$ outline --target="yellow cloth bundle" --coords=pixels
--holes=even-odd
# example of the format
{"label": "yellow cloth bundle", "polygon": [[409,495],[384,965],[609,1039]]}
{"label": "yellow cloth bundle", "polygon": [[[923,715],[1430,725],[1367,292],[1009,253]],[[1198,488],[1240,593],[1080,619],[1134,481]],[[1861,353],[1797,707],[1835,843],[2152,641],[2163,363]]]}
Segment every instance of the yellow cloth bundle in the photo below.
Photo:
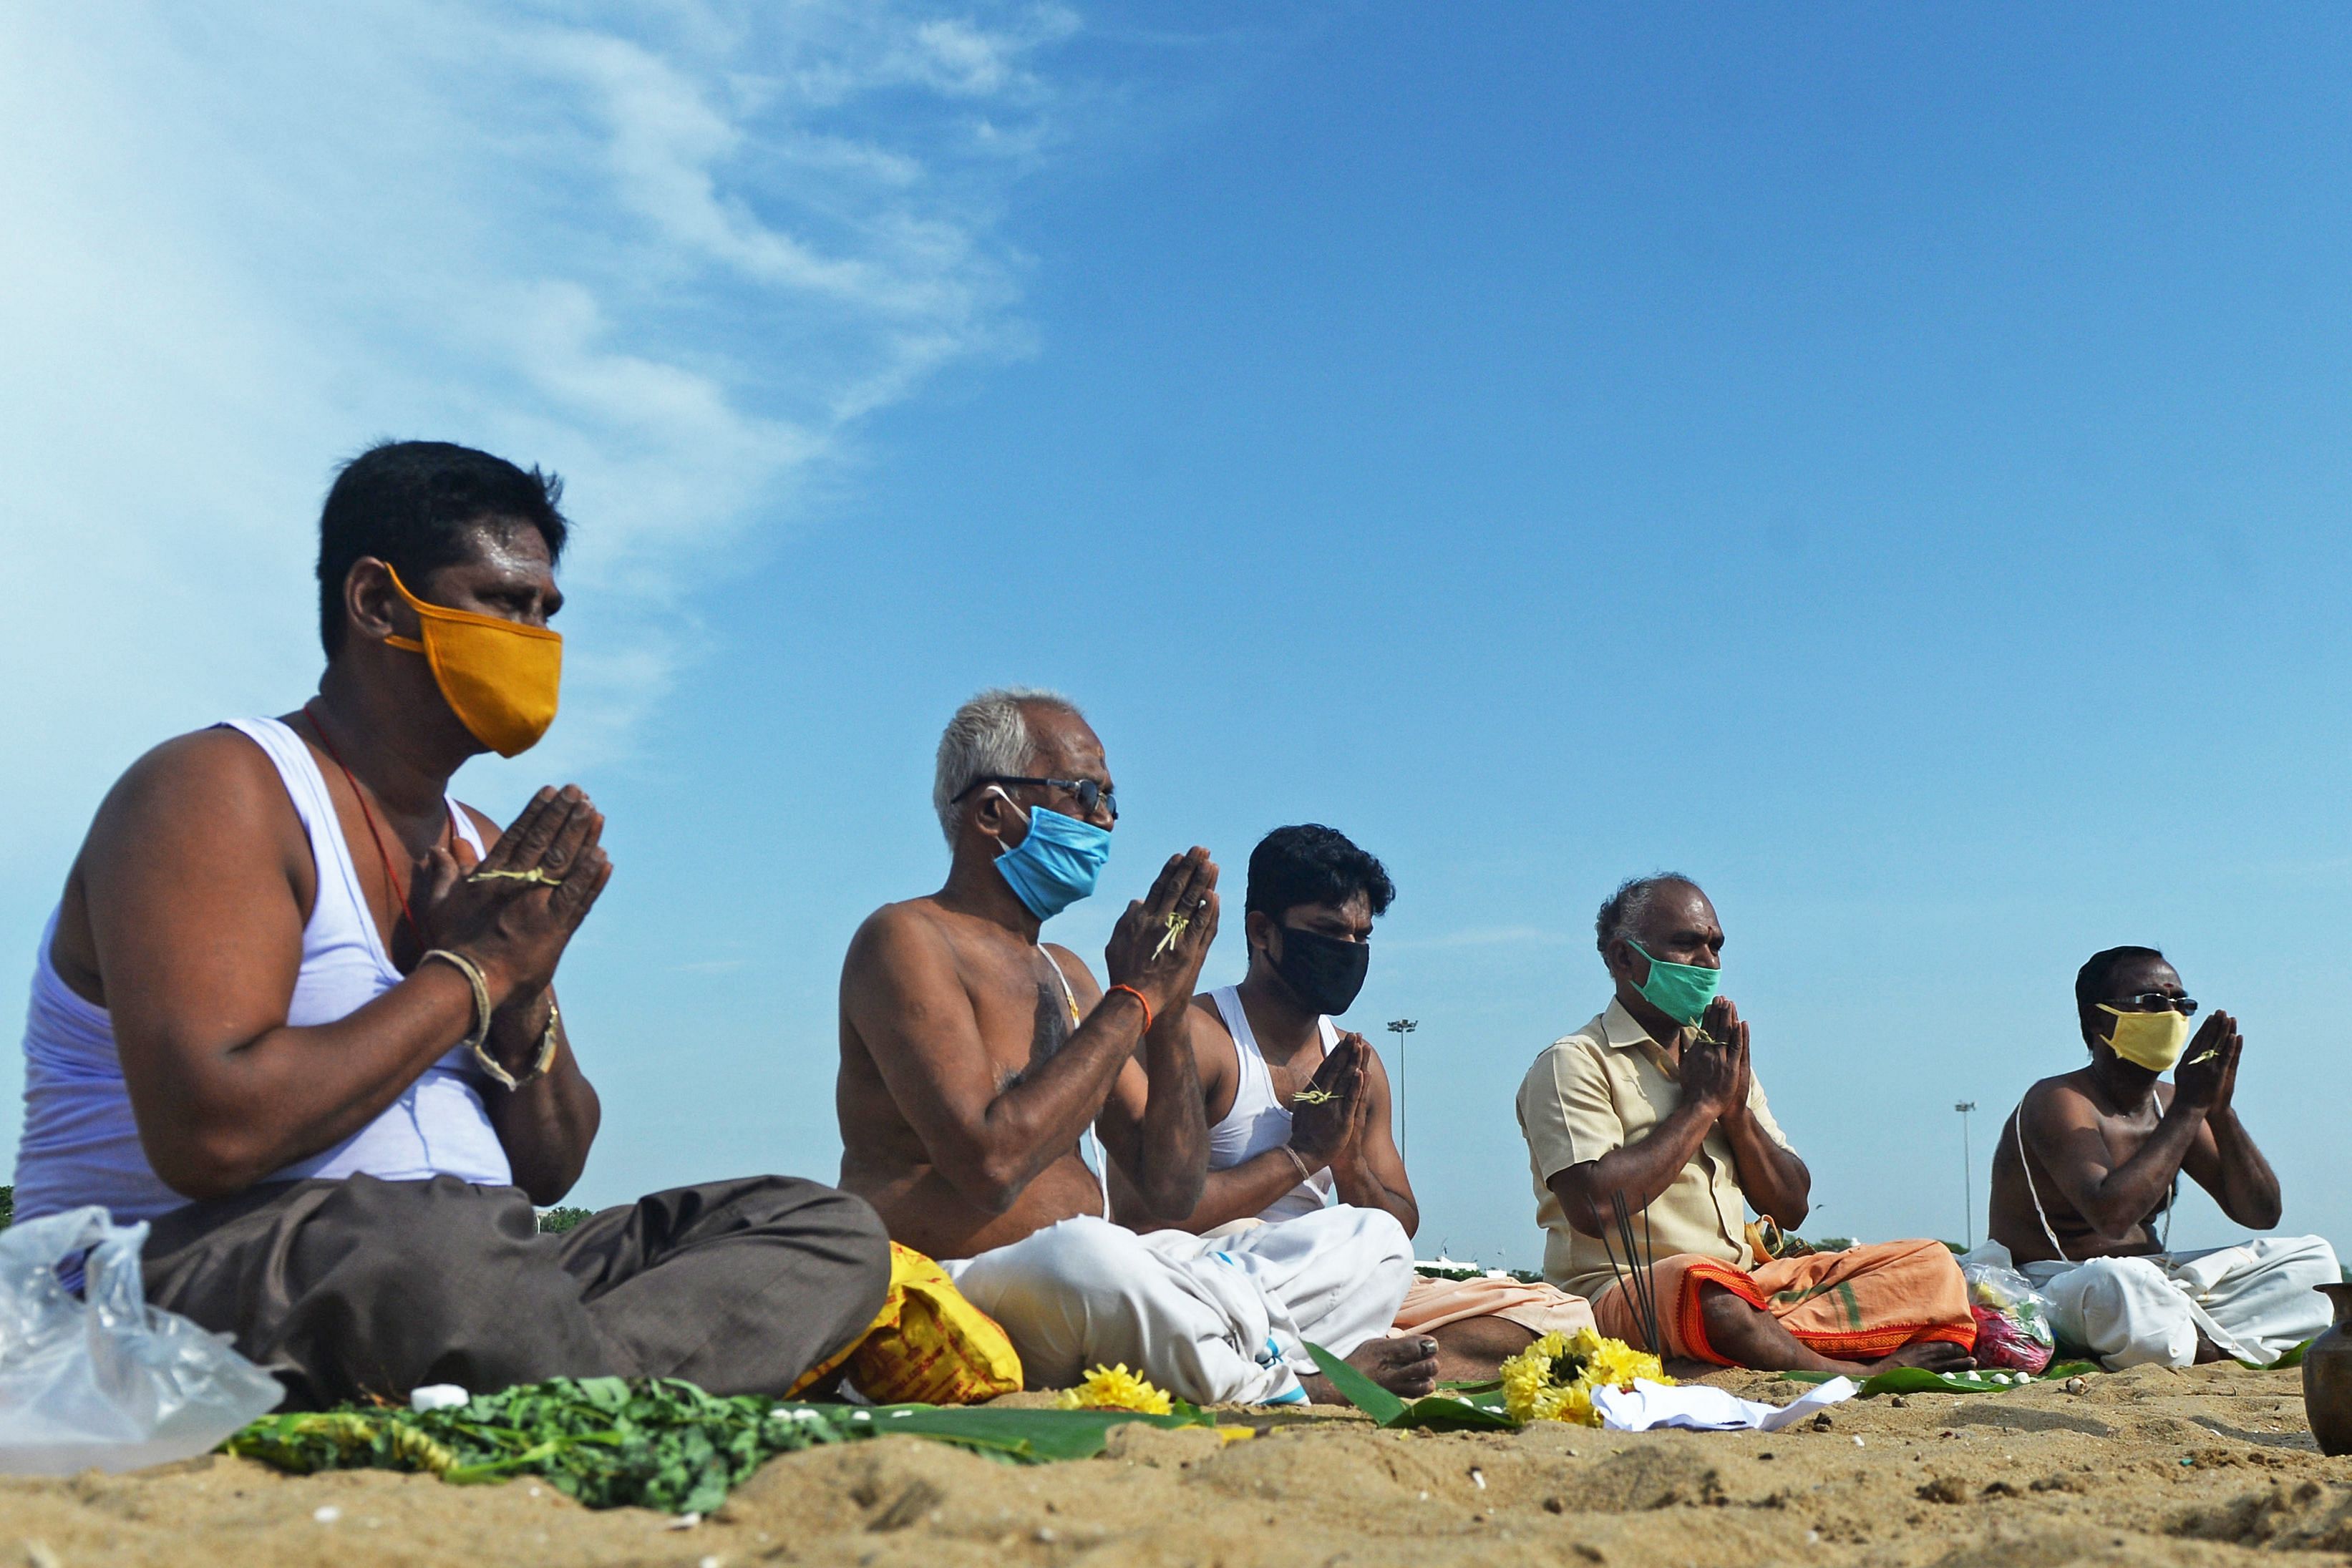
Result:
{"label": "yellow cloth bundle", "polygon": [[1023,1370],[1016,1352],[1002,1327],[966,1300],[932,1259],[893,1242],[891,1284],[883,1307],[849,1358],[848,1379],[861,1394],[878,1404],[918,1403],[957,1405],[979,1403],[1023,1388]]}

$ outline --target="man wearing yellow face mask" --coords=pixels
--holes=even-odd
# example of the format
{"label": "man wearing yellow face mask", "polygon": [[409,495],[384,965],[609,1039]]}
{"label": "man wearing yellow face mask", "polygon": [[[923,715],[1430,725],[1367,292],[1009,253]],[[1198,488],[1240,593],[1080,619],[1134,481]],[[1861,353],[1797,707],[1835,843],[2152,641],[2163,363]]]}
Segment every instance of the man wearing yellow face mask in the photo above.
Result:
{"label": "man wearing yellow face mask", "polygon": [[2172,967],[2156,948],[2124,946],[2096,953],[2079,971],[2074,990],[2088,1065],[2034,1084],[2003,1128],[1993,1162],[1988,1249],[2004,1251],[2053,1302],[2053,1325],[2066,1346],[2098,1355],[2112,1371],[2150,1363],[2181,1366],[2229,1357],[2264,1365],[2329,1325],[2328,1303],[2312,1287],[2341,1280],[2333,1248],[2321,1237],[2257,1239],[2225,1248],[2178,1252],[2165,1250],[2180,1174],[2202,1185],[2232,1221],[2260,1230],[2277,1225],[2282,1214],[2281,1186],[2232,1104],[2243,1040],[2231,1014],[2216,1010],[2190,1035],[2198,1008]]}
{"label": "man wearing yellow face mask", "polygon": [[855,1343],[881,1303],[890,1272],[886,1234],[864,1201],[808,1182],[766,1176],[658,1193],[555,1237],[539,1234],[533,1205],[558,1201],[579,1177],[600,1120],[551,984],[561,958],[610,878],[600,812],[577,787],[541,790],[507,830],[448,795],[450,777],[472,756],[526,750],[554,717],[561,661],[554,570],[567,535],[557,481],[460,445],[405,442],[374,447],[342,470],[323,507],[318,574],[327,666],[314,699],[277,718],[241,719],[168,741],[133,765],[102,804],[38,950],[26,1033],[26,1114],[16,1177],[17,1218],[102,1204],[118,1222],[152,1221],[144,1256],[148,1300],[223,1333],[288,1385],[291,1404],[314,1406],[455,1382],[478,1392],[557,1375],[679,1375],[718,1392],[782,1393]]}

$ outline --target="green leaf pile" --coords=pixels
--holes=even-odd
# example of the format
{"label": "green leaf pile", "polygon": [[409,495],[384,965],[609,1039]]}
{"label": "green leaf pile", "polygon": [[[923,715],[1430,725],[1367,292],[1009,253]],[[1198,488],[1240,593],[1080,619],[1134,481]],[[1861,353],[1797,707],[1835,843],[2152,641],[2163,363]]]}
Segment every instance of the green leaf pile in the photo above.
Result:
{"label": "green leaf pile", "polygon": [[767,1458],[846,1437],[827,1416],[785,1413],[766,1397],[716,1397],[682,1380],[558,1379],[474,1398],[463,1406],[435,1411],[355,1408],[263,1417],[228,1440],[226,1450],[301,1473],[346,1467],[430,1471],[457,1483],[481,1482],[529,1471],[592,1508],[635,1504],[676,1512],[708,1511]]}
{"label": "green leaf pile", "polygon": [[459,1406],[422,1412],[384,1406],[265,1416],[229,1438],[224,1449],[295,1472],[370,1468],[429,1472],[459,1485],[533,1474],[591,1508],[635,1505],[677,1513],[707,1512],[772,1456],[822,1445],[894,1434],[946,1441],[1015,1463],[1089,1458],[1103,1451],[1110,1427],[1133,1419],[1165,1427],[1215,1425],[1213,1418],[1190,1406],[1164,1417],[1126,1411],[1009,1409],[902,1406],[874,1408],[713,1396],[681,1379],[556,1379],[476,1397]]}

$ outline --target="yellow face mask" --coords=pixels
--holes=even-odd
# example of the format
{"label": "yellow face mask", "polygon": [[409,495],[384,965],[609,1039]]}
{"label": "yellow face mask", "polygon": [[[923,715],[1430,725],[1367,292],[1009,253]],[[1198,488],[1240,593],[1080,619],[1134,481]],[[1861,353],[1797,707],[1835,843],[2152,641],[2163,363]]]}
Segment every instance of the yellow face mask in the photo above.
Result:
{"label": "yellow face mask", "polygon": [[512,758],[541,740],[557,713],[563,638],[555,632],[496,617],[426,603],[413,596],[388,565],[394,588],[420,618],[421,640],[387,636],[386,645],[425,654],[441,695],[474,737],[503,757]]}
{"label": "yellow face mask", "polygon": [[2098,1008],[2117,1019],[2106,1041],[2119,1058],[2160,1074],[2171,1069],[2180,1059],[2189,1037],[2190,1019],[2169,1007],[2157,1012],[2126,1012],[2101,1003]]}

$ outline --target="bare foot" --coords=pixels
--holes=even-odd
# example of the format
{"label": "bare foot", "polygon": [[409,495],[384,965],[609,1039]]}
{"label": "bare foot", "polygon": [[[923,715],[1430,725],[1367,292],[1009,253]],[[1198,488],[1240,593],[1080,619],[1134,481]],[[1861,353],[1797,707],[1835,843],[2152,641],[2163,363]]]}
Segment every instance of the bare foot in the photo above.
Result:
{"label": "bare foot", "polygon": [[1533,1331],[1499,1318],[1479,1317],[1463,1320],[1429,1331],[1429,1337],[1438,1342],[1437,1375],[1441,1381],[1477,1383],[1497,1379],[1502,1361],[1527,1349],[1538,1337]]}
{"label": "bare foot", "polygon": [[[1388,1391],[1410,1401],[1434,1393],[1438,1372],[1438,1344],[1426,1335],[1375,1338],[1344,1358],[1349,1364]],[[1341,1405],[1349,1402],[1325,1378],[1318,1375],[1301,1378],[1312,1402]]]}
{"label": "bare foot", "polygon": [[1941,1374],[1947,1374],[1974,1369],[1976,1360],[1962,1347],[1948,1341],[1916,1341],[1878,1362],[1867,1365],[1865,1370],[1874,1372],[1899,1366],[1913,1366]]}

